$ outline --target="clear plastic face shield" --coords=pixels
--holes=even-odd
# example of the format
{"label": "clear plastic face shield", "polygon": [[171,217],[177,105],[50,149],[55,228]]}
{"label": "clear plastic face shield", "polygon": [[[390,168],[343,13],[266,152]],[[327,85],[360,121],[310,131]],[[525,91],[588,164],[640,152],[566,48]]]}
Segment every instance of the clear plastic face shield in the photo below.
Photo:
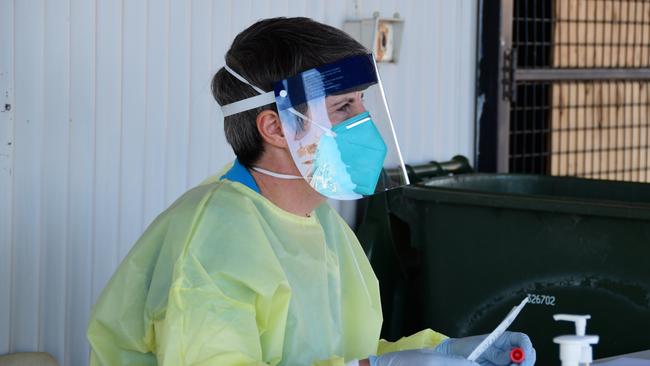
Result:
{"label": "clear plastic face shield", "polygon": [[[286,140],[295,164],[304,179],[319,193],[329,198],[340,200],[352,200],[408,184],[408,179],[388,109],[380,78],[372,54],[347,58],[314,68],[275,83],[273,92],[266,93],[254,87],[261,95],[221,107],[225,116],[267,104],[272,96],[275,100]],[[393,168],[398,174],[389,176],[383,172],[383,168]],[[225,68],[243,82],[248,83],[230,69]]]}

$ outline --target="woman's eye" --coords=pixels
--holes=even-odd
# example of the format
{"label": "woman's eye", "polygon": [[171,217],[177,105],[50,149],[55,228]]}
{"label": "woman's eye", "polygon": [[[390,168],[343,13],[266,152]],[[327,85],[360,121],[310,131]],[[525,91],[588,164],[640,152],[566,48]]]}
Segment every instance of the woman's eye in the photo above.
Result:
{"label": "woman's eye", "polygon": [[350,106],[349,103],[347,103],[337,109],[338,112],[347,112]]}

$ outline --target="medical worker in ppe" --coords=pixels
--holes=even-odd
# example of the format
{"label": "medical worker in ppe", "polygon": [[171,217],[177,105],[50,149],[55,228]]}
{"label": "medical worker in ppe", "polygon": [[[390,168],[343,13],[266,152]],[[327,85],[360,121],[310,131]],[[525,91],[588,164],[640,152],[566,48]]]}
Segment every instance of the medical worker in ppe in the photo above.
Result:
{"label": "medical worker in ppe", "polygon": [[377,280],[352,230],[326,202],[326,198],[350,200],[408,183],[406,175],[390,178],[381,174],[384,166],[404,168],[374,59],[363,46],[338,29],[303,18],[277,18],[257,22],[236,37],[225,57],[225,66],[215,74],[211,89],[223,112],[226,138],[238,158],[222,173],[185,193],[152,223],[121,264],[95,304],[88,330],[92,365],[378,365],[508,365],[510,348],[523,347],[527,356],[524,366],[534,364],[535,352],[526,334],[506,333],[475,363],[465,359],[484,336],[452,339],[429,329],[391,343],[379,339],[382,317]]}

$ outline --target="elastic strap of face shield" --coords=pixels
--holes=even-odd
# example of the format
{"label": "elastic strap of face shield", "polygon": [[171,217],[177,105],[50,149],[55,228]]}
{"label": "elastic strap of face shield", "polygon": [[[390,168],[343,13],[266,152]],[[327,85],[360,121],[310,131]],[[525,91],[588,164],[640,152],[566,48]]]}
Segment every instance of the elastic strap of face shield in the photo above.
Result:
{"label": "elastic strap of face shield", "polygon": [[[266,105],[273,103],[275,103],[275,95],[273,91],[269,92],[265,92],[260,88],[252,84],[242,76],[227,65],[224,65],[225,70],[237,79],[253,88],[259,95],[221,106],[222,113],[225,119],[225,117],[239,113]],[[289,111],[295,115],[303,119],[313,123],[327,134],[331,136],[336,136],[329,128],[325,127],[321,124],[311,120],[310,118],[290,107]]]}
{"label": "elastic strap of face shield", "polygon": [[275,96],[273,91],[267,92],[252,84],[239,74],[233,70],[228,65],[224,65],[225,70],[240,81],[252,87],[259,95],[221,106],[221,108],[224,118],[235,114],[270,104],[275,103]]}

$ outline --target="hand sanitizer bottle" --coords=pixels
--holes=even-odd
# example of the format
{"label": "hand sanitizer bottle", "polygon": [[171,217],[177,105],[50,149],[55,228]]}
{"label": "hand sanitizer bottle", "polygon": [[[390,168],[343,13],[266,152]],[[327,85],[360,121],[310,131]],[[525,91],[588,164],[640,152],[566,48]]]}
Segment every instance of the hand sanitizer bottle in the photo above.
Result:
{"label": "hand sanitizer bottle", "polygon": [[592,361],[592,344],[597,344],[599,340],[598,335],[585,335],[587,319],[590,319],[590,315],[580,315],[557,314],[553,317],[557,321],[572,321],[575,323],[576,335],[566,335],[555,337],[553,341],[560,345],[560,359],[563,366],[588,366]]}

